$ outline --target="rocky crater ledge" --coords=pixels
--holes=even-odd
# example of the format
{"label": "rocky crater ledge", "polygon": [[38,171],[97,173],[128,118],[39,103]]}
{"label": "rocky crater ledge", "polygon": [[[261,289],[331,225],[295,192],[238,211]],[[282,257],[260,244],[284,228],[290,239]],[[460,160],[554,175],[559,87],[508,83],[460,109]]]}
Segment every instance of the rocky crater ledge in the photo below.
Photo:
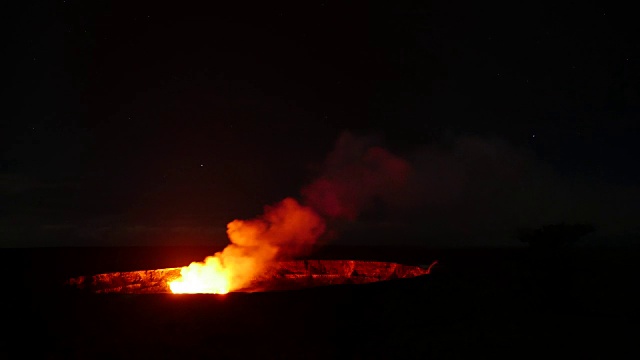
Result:
{"label": "rocky crater ledge", "polygon": [[[435,263],[428,267],[403,265],[398,263],[365,261],[341,260],[297,260],[279,262],[268,268],[261,276],[254,278],[250,285],[238,291],[245,292],[290,290],[312,287],[342,284],[359,284],[403,278],[409,278],[429,274],[431,268]],[[167,268],[163,269],[107,273],[90,276],[81,276],[69,279],[64,285],[74,289],[98,293],[148,294],[153,293],[171,293],[168,283],[179,278],[181,268]]]}

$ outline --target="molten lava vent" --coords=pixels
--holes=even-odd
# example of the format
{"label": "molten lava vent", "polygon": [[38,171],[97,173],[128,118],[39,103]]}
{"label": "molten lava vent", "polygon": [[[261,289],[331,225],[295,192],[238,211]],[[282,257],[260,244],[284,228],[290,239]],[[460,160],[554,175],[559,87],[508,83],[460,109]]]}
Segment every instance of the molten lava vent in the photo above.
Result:
{"label": "molten lava vent", "polygon": [[[428,267],[411,266],[387,262],[357,261],[344,260],[300,260],[278,262],[268,268],[259,276],[253,278],[249,285],[234,291],[245,292],[291,290],[311,287],[342,284],[361,284],[403,278],[409,278],[429,274],[435,262]],[[68,280],[66,284],[73,288],[98,293],[148,294],[153,293],[171,293],[170,283],[180,278],[181,268],[168,268],[164,269],[108,273],[89,276],[82,276]]]}

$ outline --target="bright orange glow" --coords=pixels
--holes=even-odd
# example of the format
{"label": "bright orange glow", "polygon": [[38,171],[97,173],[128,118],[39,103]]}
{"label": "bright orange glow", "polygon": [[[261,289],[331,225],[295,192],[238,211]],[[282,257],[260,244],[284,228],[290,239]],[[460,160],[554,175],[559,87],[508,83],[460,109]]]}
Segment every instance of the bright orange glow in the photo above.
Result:
{"label": "bright orange glow", "polygon": [[230,284],[227,271],[222,266],[218,257],[206,257],[204,264],[193,262],[187,267],[181,268],[181,278],[175,281],[169,282],[169,287],[173,293],[203,293],[224,294],[228,293]]}
{"label": "bright orange glow", "polygon": [[255,219],[249,220],[234,220],[227,225],[227,233],[231,243],[224,250],[206,258],[204,262],[195,262],[181,269],[181,278],[168,283],[170,290],[174,293],[208,293],[223,294],[247,287],[256,276],[275,261],[301,252],[306,247],[312,245],[325,229],[324,220],[309,207],[300,205],[295,199],[287,198],[275,205],[266,207],[263,215]]}

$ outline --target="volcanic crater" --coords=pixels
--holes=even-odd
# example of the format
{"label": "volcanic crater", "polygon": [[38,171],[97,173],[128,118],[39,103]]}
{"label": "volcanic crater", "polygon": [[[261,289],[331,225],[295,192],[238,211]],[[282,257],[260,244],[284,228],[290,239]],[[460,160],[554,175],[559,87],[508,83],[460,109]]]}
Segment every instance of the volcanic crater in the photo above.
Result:
{"label": "volcanic crater", "polygon": [[[414,266],[388,262],[345,260],[295,260],[277,262],[268,267],[262,274],[253,278],[249,285],[235,292],[256,292],[294,290],[312,287],[345,284],[360,284],[404,278],[409,278],[429,274],[436,261],[428,266]],[[73,289],[95,293],[141,294],[170,293],[169,283],[179,278],[182,267],[150,270],[105,273],[96,275],[75,277],[66,281],[66,285]]]}

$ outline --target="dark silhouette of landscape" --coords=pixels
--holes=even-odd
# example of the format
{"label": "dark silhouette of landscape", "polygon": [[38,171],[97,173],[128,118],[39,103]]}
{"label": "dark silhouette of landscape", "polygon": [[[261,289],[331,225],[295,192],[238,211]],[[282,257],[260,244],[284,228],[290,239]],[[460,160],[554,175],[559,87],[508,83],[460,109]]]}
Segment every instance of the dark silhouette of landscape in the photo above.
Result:
{"label": "dark silhouette of landscape", "polygon": [[[2,278],[0,360],[9,359],[538,359],[639,359],[640,185],[640,49],[637,11],[609,2],[563,2],[333,1],[211,1],[187,5],[179,1],[6,1],[3,89],[0,133],[0,263]],[[392,272],[381,282],[381,265],[355,266],[357,260],[395,263]],[[437,261],[428,275],[420,271]]]}
{"label": "dark silhouette of landscape", "polygon": [[640,268],[637,262],[638,249],[574,247],[553,255],[553,261],[527,247],[513,248],[441,249],[394,247],[323,247],[310,254],[308,258],[394,261],[419,265],[438,260],[430,275],[363,285],[344,285],[279,292],[251,293],[232,293],[225,295],[139,295],[95,294],[73,291],[62,285],[67,278],[79,275],[181,266],[210,254],[213,249],[201,247],[68,248],[6,249],[1,250],[4,279],[5,317],[0,353],[5,358],[33,355],[43,358],[323,358],[463,358],[492,356],[526,358],[553,356],[615,358],[618,354],[628,356],[637,352],[635,327],[640,315],[635,287]]}

